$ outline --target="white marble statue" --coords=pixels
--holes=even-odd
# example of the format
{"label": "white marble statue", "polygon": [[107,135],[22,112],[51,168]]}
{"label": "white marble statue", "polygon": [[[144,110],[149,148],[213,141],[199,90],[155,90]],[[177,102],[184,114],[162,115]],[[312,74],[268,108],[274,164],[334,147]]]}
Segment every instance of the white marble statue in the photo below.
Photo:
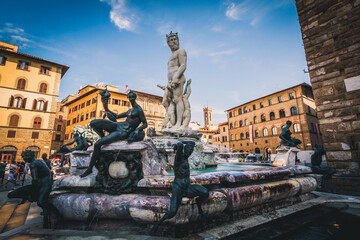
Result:
{"label": "white marble statue", "polygon": [[169,59],[168,64],[168,83],[166,87],[157,85],[164,90],[163,104],[166,110],[167,115],[163,122],[162,127],[174,131],[183,131],[187,128],[191,118],[190,104],[189,103],[188,98],[191,92],[190,87],[191,80],[189,79],[184,92],[184,85],[186,81],[184,74],[186,68],[187,60],[186,51],[179,47],[179,43],[178,34],[170,32],[170,34],[166,36],[167,38],[167,43],[171,50],[172,54]]}

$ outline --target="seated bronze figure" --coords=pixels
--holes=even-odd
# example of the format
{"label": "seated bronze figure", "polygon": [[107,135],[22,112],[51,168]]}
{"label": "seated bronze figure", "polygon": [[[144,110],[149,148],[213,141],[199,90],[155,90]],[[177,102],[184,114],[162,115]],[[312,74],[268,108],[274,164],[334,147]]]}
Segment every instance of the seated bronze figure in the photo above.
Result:
{"label": "seated bronze figure", "polygon": [[292,138],[291,135],[292,134],[289,128],[292,124],[292,122],[288,120],[286,123],[286,127],[285,125],[282,129],[281,135],[280,133],[279,137],[281,140],[280,144],[285,146],[294,147],[298,147],[296,146],[302,143],[302,141],[296,138]]}
{"label": "seated bronze figure", "polygon": [[201,205],[204,201],[208,199],[209,195],[208,190],[204,187],[198,184],[190,184],[190,168],[188,160],[193,151],[195,146],[195,142],[191,141],[182,141],[173,146],[176,152],[174,166],[174,171],[175,177],[174,182],[172,188],[172,194],[170,202],[170,208],[168,212],[156,223],[152,229],[152,232],[156,232],[159,226],[162,222],[175,216],[181,203],[183,197],[193,198],[197,196],[196,201],[199,213],[202,217],[202,219],[206,219],[206,216],[202,209]]}
{"label": "seated bronze figure", "polygon": [[[64,163],[64,157],[66,153],[69,153],[75,151],[83,151],[87,150],[88,147],[92,145],[92,142],[88,139],[82,136],[78,133],[75,133],[74,136],[74,140],[68,143],[61,146],[60,151],[62,153],[61,158],[61,163],[60,167],[62,167]],[[76,145],[74,148],[70,148],[66,147],[75,143],[76,143]]]}
{"label": "seated bronze figure", "polygon": [[[90,161],[89,167],[87,169],[80,177],[85,177],[92,173],[92,169],[99,157],[100,152],[101,148],[104,144],[109,144],[121,140],[127,139],[128,142],[140,141],[144,139],[145,135],[144,129],[147,127],[147,123],[145,115],[143,109],[135,101],[137,96],[135,92],[130,91],[127,96],[131,104],[132,108],[126,112],[119,114],[117,114],[109,110],[108,105],[110,94],[107,90],[104,90],[99,93],[105,110],[105,113],[109,120],[105,119],[97,119],[90,122],[90,125],[94,130],[101,138],[94,144],[94,151]],[[117,122],[115,121],[120,118],[126,118],[125,122]],[[104,131],[108,132],[109,134],[105,136]],[[139,128],[140,122],[142,124]]]}

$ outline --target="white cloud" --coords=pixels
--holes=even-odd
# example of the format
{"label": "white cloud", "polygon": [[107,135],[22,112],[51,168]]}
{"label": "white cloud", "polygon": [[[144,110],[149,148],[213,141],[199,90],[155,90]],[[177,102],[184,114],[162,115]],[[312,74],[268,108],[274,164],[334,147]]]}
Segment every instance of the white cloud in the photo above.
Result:
{"label": "white cloud", "polygon": [[12,35],[10,36],[11,38],[12,39],[16,41],[23,42],[32,42],[32,41],[24,37],[17,35]]}
{"label": "white cloud", "polygon": [[128,10],[125,5],[125,0],[100,0],[101,2],[105,2],[109,5],[111,6],[110,17],[111,22],[115,24],[120,30],[135,31],[136,19],[137,19],[135,15],[130,15],[128,14]]}
{"label": "white cloud", "polygon": [[215,26],[210,29],[214,32],[220,33],[223,32],[223,28],[220,26]]}
{"label": "white cloud", "polygon": [[247,13],[248,9],[245,6],[245,4],[248,2],[244,2],[239,4],[231,3],[230,3],[226,10],[226,13],[225,13],[227,17],[233,20],[241,20],[244,14]]}
{"label": "white cloud", "polygon": [[24,29],[17,27],[13,26],[13,24],[11,23],[6,23],[3,25],[5,25],[1,30],[0,28],[0,32],[14,34],[22,34],[24,33]]}
{"label": "white cloud", "polygon": [[224,55],[231,55],[239,51],[239,49],[228,49],[230,50],[225,50],[221,51],[208,53],[208,56],[214,57]]}

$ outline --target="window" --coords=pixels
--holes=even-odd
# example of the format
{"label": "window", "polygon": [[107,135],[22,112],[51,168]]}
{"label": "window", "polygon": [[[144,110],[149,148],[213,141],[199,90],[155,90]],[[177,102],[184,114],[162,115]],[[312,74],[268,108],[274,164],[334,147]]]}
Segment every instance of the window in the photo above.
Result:
{"label": "window", "polygon": [[85,119],[86,121],[89,117],[89,113],[86,113]]}
{"label": "window", "polygon": [[46,75],[50,75],[51,68],[49,67],[41,66],[40,71],[40,73]]}
{"label": "window", "polygon": [[272,129],[272,135],[277,135],[277,129],[278,128],[274,127]]}
{"label": "window", "polygon": [[91,101],[92,100],[88,100],[86,103],[86,106],[89,106]]}
{"label": "window", "polygon": [[81,121],[85,120],[84,119],[84,115],[81,115],[80,120]]}
{"label": "window", "polygon": [[70,107],[68,113],[69,111],[69,115],[71,113],[71,109]]}
{"label": "window", "polygon": [[270,112],[270,120],[275,120],[275,113],[274,112]]}
{"label": "window", "polygon": [[65,140],[68,140],[69,138],[69,134],[65,134]]}
{"label": "window", "polygon": [[249,136],[249,132],[246,132],[246,137],[248,140]]}
{"label": "window", "polygon": [[285,111],[284,110],[280,110],[279,112],[280,118],[284,118],[285,116]]}
{"label": "window", "polygon": [[92,104],[96,103],[96,99],[97,100],[95,96],[92,100]]}
{"label": "window", "polygon": [[29,70],[30,63],[28,62],[23,61],[19,61],[18,60],[17,69],[25,70]]}
{"label": "window", "polygon": [[266,120],[265,114],[262,114],[261,117],[261,122],[265,122]]}
{"label": "window", "polygon": [[41,128],[41,123],[42,119],[40,117],[36,117],[34,120],[33,124],[33,128]]}
{"label": "window", "polygon": [[232,112],[229,112],[229,118],[233,117],[232,116]]}
{"label": "window", "polygon": [[268,131],[265,127],[265,129],[263,129],[263,136],[268,136]]}
{"label": "window", "polygon": [[5,65],[7,58],[3,56],[0,56],[0,65]]}
{"label": "window", "polygon": [[234,138],[233,134],[231,134],[231,135],[231,139],[233,142]]}
{"label": "window", "polygon": [[55,141],[61,141],[61,135],[60,134],[56,134],[55,137]]}
{"label": "window", "polygon": [[77,124],[79,121],[80,117],[81,116],[77,115],[76,120]]}
{"label": "window", "polygon": [[38,139],[39,137],[39,132],[32,132],[32,134],[31,138],[34,139]]}
{"label": "window", "polygon": [[58,125],[57,127],[57,131],[61,131],[62,129],[62,125]]}
{"label": "window", "polygon": [[249,119],[246,119],[244,120],[245,126],[249,125],[248,120]]}
{"label": "window", "polygon": [[13,115],[10,117],[9,126],[10,127],[17,127],[19,122],[19,116],[17,115]]}
{"label": "window", "polygon": [[14,100],[14,102],[13,107],[17,108],[21,108],[22,106],[23,99],[20,97],[16,97]]}
{"label": "window", "polygon": [[123,106],[129,106],[129,102],[127,101],[123,101]]}
{"label": "window", "polygon": [[272,103],[272,99],[269,99],[268,101],[269,105],[270,105],[274,104]]}
{"label": "window", "polygon": [[243,121],[241,119],[239,122],[239,126],[242,127],[243,125]]}
{"label": "window", "polygon": [[90,113],[90,118],[94,118],[96,114],[96,112],[94,111]]}
{"label": "window", "polygon": [[280,104],[283,100],[282,101],[282,96],[280,96],[278,97],[278,101]]}
{"label": "window", "polygon": [[64,106],[60,107],[59,111],[62,112],[64,112],[64,107],[62,107]]}
{"label": "window", "polygon": [[289,97],[290,99],[294,99],[294,93],[289,93]]}
{"label": "window", "polygon": [[255,125],[255,123],[259,123],[258,122],[257,116],[254,116],[253,120]]}
{"label": "window", "polygon": [[209,139],[212,139],[212,135],[209,135]]}
{"label": "window", "polygon": [[242,113],[242,109],[238,109],[238,114],[241,115]]}
{"label": "window", "polygon": [[75,106],[73,109],[73,113],[75,111],[77,111],[78,107],[79,106]]}
{"label": "window", "polygon": [[255,130],[255,137],[259,137],[259,131],[257,130]]}
{"label": "window", "polygon": [[236,120],[234,123],[234,127],[237,128],[238,126],[238,122]]}
{"label": "window", "polygon": [[291,114],[292,116],[297,115],[297,108],[295,107],[291,107],[290,111],[291,109]]}
{"label": "window", "polygon": [[264,107],[263,102],[260,102],[260,108],[263,108]]}
{"label": "window", "polygon": [[233,129],[233,123],[230,123],[230,129]]}
{"label": "window", "polygon": [[225,132],[225,127],[223,127],[223,132]]}
{"label": "window", "polygon": [[69,126],[70,124],[70,120],[67,120],[67,124],[65,125]]}
{"label": "window", "polygon": [[72,124],[75,124],[76,122],[76,118],[73,118],[72,120]]}
{"label": "window", "polygon": [[253,107],[253,110],[256,110],[256,105],[254,103]]}
{"label": "window", "polygon": [[85,106],[85,102],[81,104],[81,108],[84,108]]}
{"label": "window", "polygon": [[37,100],[36,109],[36,110],[43,111],[47,110],[45,108],[45,101],[41,100],[39,100],[38,102]]}
{"label": "window", "polygon": [[242,132],[240,135],[240,139],[244,139],[244,134]]}
{"label": "window", "polygon": [[7,138],[15,138],[16,132],[17,131],[9,130],[7,136]]}
{"label": "window", "polygon": [[42,93],[46,93],[47,89],[47,84],[45,83],[41,83],[40,87],[40,91],[38,92]]}
{"label": "window", "polygon": [[293,128],[294,126],[294,132],[297,132],[295,133],[300,132],[300,125],[301,124],[298,123],[294,124]]}
{"label": "window", "polygon": [[63,121],[63,116],[61,115],[59,115],[59,121]]}
{"label": "window", "polygon": [[25,89],[26,81],[25,79],[19,79],[17,85],[17,89],[25,90],[23,89]]}
{"label": "window", "polygon": [[244,107],[244,113],[247,113],[248,112],[247,107]]}

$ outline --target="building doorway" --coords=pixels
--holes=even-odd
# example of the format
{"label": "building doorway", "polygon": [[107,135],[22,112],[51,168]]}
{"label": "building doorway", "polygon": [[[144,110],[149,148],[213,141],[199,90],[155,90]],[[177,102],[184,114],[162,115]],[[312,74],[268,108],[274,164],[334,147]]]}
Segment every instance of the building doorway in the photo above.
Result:
{"label": "building doorway", "polygon": [[265,149],[265,156],[268,161],[271,157],[271,149],[267,147]]}
{"label": "building doorway", "polygon": [[40,152],[40,148],[36,146],[30,146],[26,148],[26,150],[30,150],[34,152],[35,154],[35,158],[38,158]]}
{"label": "building doorway", "polygon": [[260,154],[260,149],[259,148],[255,148],[255,154]]}
{"label": "building doorway", "polygon": [[3,163],[3,161],[14,162],[15,160],[17,150],[16,147],[12,146],[5,146],[0,149],[0,159]]}

